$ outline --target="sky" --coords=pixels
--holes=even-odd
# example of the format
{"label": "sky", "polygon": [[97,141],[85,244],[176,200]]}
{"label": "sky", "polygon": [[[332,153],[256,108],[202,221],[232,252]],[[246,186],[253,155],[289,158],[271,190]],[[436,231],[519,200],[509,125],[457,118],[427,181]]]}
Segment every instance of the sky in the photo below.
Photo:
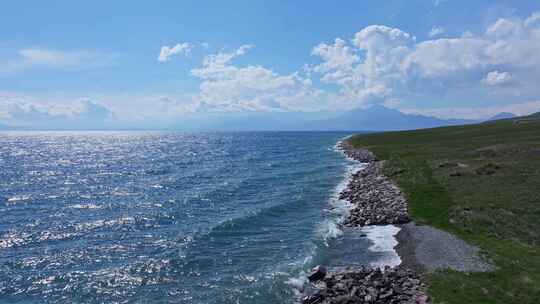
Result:
{"label": "sky", "polygon": [[196,117],[204,118],[219,114],[300,112],[313,113],[341,112],[380,104],[409,113],[418,113],[445,118],[485,118],[502,111],[524,114],[540,111],[540,1],[470,1],[442,0],[374,1],[158,1],[19,1],[4,2],[0,11],[0,123],[18,126],[51,126],[58,125],[89,126],[105,122],[110,126],[132,126],[165,127]]}

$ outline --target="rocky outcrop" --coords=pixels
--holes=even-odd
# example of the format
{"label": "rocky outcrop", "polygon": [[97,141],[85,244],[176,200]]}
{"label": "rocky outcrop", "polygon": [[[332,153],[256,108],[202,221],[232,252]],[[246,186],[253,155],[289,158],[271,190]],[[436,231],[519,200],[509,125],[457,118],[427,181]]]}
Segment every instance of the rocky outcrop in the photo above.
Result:
{"label": "rocky outcrop", "polygon": [[363,268],[352,271],[343,272],[331,274],[323,279],[319,284],[319,288],[317,292],[310,296],[304,298],[302,304],[337,304],[360,303],[380,303],[421,304],[431,303],[429,299],[422,291],[424,287],[414,272],[400,267],[394,268],[387,267],[384,270]]}

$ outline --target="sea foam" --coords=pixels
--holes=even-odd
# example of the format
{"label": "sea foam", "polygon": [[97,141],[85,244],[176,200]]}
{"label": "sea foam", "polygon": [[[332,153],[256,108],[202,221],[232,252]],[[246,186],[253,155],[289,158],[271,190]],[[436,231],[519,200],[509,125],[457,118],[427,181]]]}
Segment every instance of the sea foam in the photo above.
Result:
{"label": "sea foam", "polygon": [[396,236],[402,228],[400,228],[393,225],[385,225],[383,226],[368,226],[362,227],[361,232],[366,234],[366,237],[374,243],[367,249],[373,252],[382,253],[382,257],[378,260],[370,263],[370,266],[375,267],[382,267],[387,266],[394,267],[401,264],[401,260],[394,248],[398,243]]}
{"label": "sea foam", "polygon": [[[373,252],[382,253],[382,257],[376,261],[371,262],[369,266],[376,267],[381,267],[388,266],[393,267],[401,264],[401,260],[394,248],[398,243],[396,236],[401,229],[393,225],[384,225],[382,226],[365,226],[361,228],[360,232],[364,234],[373,244],[367,249]],[[337,212],[342,212],[342,215],[339,219],[339,223],[345,219],[349,211],[354,206],[347,200],[339,199],[339,194],[346,189],[351,180],[353,175],[364,168],[366,164],[348,157],[340,147],[342,142],[351,136],[347,136],[334,146],[334,151],[342,153],[351,162],[347,167],[344,179],[336,188],[331,200],[331,204]],[[343,234],[336,223],[335,227],[327,228],[326,232],[329,238],[335,238]],[[336,232],[334,229],[340,230],[340,232]]]}

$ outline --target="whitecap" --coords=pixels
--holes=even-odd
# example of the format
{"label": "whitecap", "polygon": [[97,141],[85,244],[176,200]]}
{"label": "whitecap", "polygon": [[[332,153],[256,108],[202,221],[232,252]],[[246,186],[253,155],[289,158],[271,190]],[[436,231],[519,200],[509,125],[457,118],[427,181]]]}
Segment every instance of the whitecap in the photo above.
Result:
{"label": "whitecap", "polygon": [[253,283],[258,281],[256,277],[248,275],[236,275],[233,277],[237,280],[250,283]]}
{"label": "whitecap", "polygon": [[3,235],[0,239],[0,249],[4,248],[8,248],[12,247],[25,245],[29,240],[31,236],[29,233],[23,233],[19,234],[13,233],[8,233]]}
{"label": "whitecap", "polygon": [[[354,174],[363,169],[367,165],[365,164],[348,158],[349,164],[346,166],[342,181],[334,188],[331,194],[329,200],[330,209],[328,210],[330,217],[322,223],[318,230],[320,234],[327,243],[330,239],[334,239],[342,235],[342,231],[340,225],[348,215],[353,206],[348,200],[340,199],[340,194],[346,189]],[[339,142],[334,147],[335,151],[339,152],[343,152],[339,147]]]}
{"label": "whitecap", "polygon": [[94,204],[75,204],[70,206],[69,207],[69,208],[76,209],[102,209],[102,207]]}
{"label": "whitecap", "polygon": [[16,195],[18,196],[14,196],[8,199],[8,202],[12,202],[10,203],[21,201],[25,201],[30,199],[32,197],[29,195]]}
{"label": "whitecap", "polygon": [[302,296],[306,285],[308,281],[307,276],[303,272],[297,277],[292,277],[285,281],[285,284],[289,285],[292,289],[295,296],[295,297],[299,297]]}
{"label": "whitecap", "polygon": [[336,238],[342,235],[344,233],[343,232],[339,227],[337,222],[332,220],[325,220],[322,225],[319,226],[319,232],[323,237],[325,241]]}
{"label": "whitecap", "polygon": [[121,218],[109,220],[98,220],[90,222],[76,224],[74,228],[78,231],[85,230],[91,230],[103,227],[110,227],[117,226],[134,224],[135,222],[135,218],[131,217],[123,217]]}
{"label": "whitecap", "polygon": [[401,264],[401,259],[394,249],[398,244],[396,236],[401,229],[393,225],[385,225],[383,226],[366,226],[361,228],[361,232],[365,234],[368,239],[373,243],[368,249],[373,252],[381,253],[382,255],[380,259],[370,263],[371,266],[376,267],[381,267],[388,266],[393,267]]}

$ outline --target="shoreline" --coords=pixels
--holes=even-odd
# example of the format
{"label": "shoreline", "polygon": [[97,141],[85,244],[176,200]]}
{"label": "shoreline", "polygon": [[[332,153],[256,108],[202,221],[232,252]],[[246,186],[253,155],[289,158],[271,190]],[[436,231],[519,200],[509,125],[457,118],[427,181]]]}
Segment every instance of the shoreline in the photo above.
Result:
{"label": "shoreline", "polygon": [[349,136],[337,143],[336,148],[348,158],[359,162],[364,165],[351,175],[346,186],[339,195],[339,200],[349,201],[350,209],[340,226],[350,229],[359,229],[359,233],[367,228],[380,227],[396,227],[399,231],[392,237],[396,244],[393,249],[399,260],[399,264],[384,264],[355,267],[348,267],[325,274],[317,280],[310,280],[315,285],[317,292],[304,298],[303,304],[328,303],[346,303],[357,301],[369,303],[405,303],[428,304],[433,302],[427,294],[427,285],[422,282],[421,275],[438,270],[447,269],[463,272],[487,272],[497,270],[494,266],[481,257],[479,248],[469,244],[448,232],[425,225],[417,225],[409,215],[407,201],[404,194],[393,180],[384,174],[383,169],[385,162],[377,159],[376,155],[367,149],[352,147]]}
{"label": "shoreline", "polygon": [[[354,147],[349,142],[350,137],[340,142],[342,151],[350,158],[368,162],[367,168],[376,168],[371,170],[361,170],[356,174],[362,178],[353,179],[346,188],[353,194],[345,195],[353,198],[350,203],[358,205],[368,212],[367,219],[356,220],[356,215],[352,214],[349,220],[349,226],[356,227],[363,227],[371,225],[394,225],[400,229],[396,236],[397,244],[394,249],[402,261],[401,266],[415,271],[420,274],[441,269],[450,269],[463,272],[486,272],[495,270],[495,267],[481,257],[479,248],[471,245],[448,232],[426,225],[417,225],[408,214],[408,204],[404,194],[395,183],[383,173],[384,161],[378,160],[374,153],[368,150]],[[364,195],[365,191],[372,192]],[[356,183],[365,185],[354,185]]]}
{"label": "shoreline", "polygon": [[[349,267],[326,274],[326,268],[323,274],[318,266],[310,278],[317,292],[302,299],[303,304],[364,302],[369,303],[405,303],[426,304],[431,302],[425,291],[426,287],[421,281],[419,275],[416,270],[407,267],[409,259],[401,257],[406,251],[398,252],[399,244],[408,240],[398,238],[402,231],[400,225],[410,222],[407,209],[407,203],[402,193],[396,185],[382,173],[384,162],[378,160],[372,152],[365,149],[355,149],[349,142],[348,137],[336,143],[336,148],[348,158],[364,165],[351,175],[346,186],[339,194],[339,200],[349,201],[350,207],[341,225],[345,227],[362,230],[373,229],[378,226],[392,227],[399,231],[392,235],[397,244],[393,248],[400,262],[389,265],[363,266],[354,268]],[[373,239],[373,241],[377,246],[377,240]]]}

